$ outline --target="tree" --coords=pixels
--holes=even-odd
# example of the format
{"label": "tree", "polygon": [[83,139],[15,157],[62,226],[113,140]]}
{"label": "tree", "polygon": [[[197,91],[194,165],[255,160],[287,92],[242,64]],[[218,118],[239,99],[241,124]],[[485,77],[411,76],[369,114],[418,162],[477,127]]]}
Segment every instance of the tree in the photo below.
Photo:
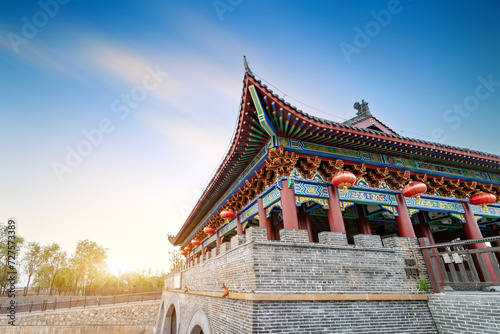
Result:
{"label": "tree", "polygon": [[26,290],[28,289],[32,275],[39,271],[42,266],[42,249],[38,242],[30,242],[27,247],[26,252],[21,262],[22,269],[28,276],[28,280],[26,286]]}
{"label": "tree", "polygon": [[170,264],[169,273],[170,273],[183,266],[185,262],[185,260],[178,251],[170,251],[168,252],[169,254]]}
{"label": "tree", "polygon": [[1,265],[0,274],[0,285],[3,289],[8,285],[10,276],[14,273],[16,284],[19,280],[19,275],[17,274],[17,270],[19,263],[19,251],[24,241],[24,239],[16,234],[15,225],[9,223],[9,225],[5,226],[0,223],[0,261]]}
{"label": "tree", "polygon": [[75,275],[75,284],[78,288],[78,282],[82,276],[87,275],[87,278],[90,282],[90,287],[92,290],[92,285],[95,280],[99,278],[103,271],[107,269],[106,260],[108,256],[107,253],[108,249],[94,242],[87,239],[78,241],[75,252],[70,261],[70,265]]}
{"label": "tree", "polygon": [[43,263],[40,274],[46,277],[50,283],[50,295],[52,295],[53,288],[55,279],[60,270],[66,265],[66,252],[62,251],[59,245],[54,243],[48,246],[44,246],[42,252],[42,259]]}

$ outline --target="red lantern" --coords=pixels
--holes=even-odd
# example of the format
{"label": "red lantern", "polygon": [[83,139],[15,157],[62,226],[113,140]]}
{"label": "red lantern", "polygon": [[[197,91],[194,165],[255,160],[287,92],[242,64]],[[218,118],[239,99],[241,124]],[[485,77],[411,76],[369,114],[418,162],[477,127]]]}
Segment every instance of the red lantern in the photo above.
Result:
{"label": "red lantern", "polygon": [[220,215],[223,219],[233,219],[235,216],[235,212],[231,209],[226,209],[222,211]]}
{"label": "red lantern", "polygon": [[480,192],[482,193],[477,193],[473,195],[469,198],[470,203],[474,205],[481,205],[485,211],[486,209],[486,205],[494,203],[497,201],[496,196],[490,193]]}
{"label": "red lantern", "polygon": [[197,246],[201,244],[201,241],[198,239],[195,238],[191,240],[191,244],[195,246]]}
{"label": "red lantern", "polygon": [[343,188],[344,192],[347,192],[347,188],[349,188],[355,184],[356,182],[356,177],[352,172],[348,171],[339,171],[334,175],[332,179],[332,183],[335,187],[339,188]]}
{"label": "red lantern", "polygon": [[188,246],[185,246],[184,249],[185,251],[190,252],[192,251],[192,247]]}
{"label": "red lantern", "polygon": [[181,250],[180,253],[185,256],[189,253],[185,250]]}
{"label": "red lantern", "polygon": [[402,191],[402,194],[406,197],[416,197],[417,201],[420,201],[420,196],[426,193],[427,189],[427,187],[425,183],[418,181],[412,181],[404,187]]}
{"label": "red lantern", "polygon": [[215,228],[211,227],[212,226],[208,226],[204,228],[204,233],[205,233],[210,236],[215,233]]}

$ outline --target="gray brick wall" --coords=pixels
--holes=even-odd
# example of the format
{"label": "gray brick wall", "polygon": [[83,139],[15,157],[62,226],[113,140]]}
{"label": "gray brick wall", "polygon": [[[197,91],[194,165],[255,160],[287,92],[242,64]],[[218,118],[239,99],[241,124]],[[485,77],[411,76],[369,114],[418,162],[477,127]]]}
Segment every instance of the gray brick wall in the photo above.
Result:
{"label": "gray brick wall", "polygon": [[403,333],[426,334],[438,333],[435,326],[425,301],[366,301],[290,302],[258,302],[165,292],[165,298],[167,302],[173,295],[180,300],[182,313],[179,319],[179,334],[187,333],[189,323],[196,312],[201,309],[208,316],[211,330],[213,334],[229,334],[252,333],[258,334],[291,333],[374,333],[395,334]]}
{"label": "gray brick wall", "polygon": [[253,303],[249,301],[232,300],[221,298],[175,293],[166,291],[164,294],[164,299],[167,305],[164,308],[169,308],[168,302],[173,295],[180,300],[181,310],[177,316],[179,327],[179,334],[186,333],[191,320],[195,313],[199,310],[203,310],[210,320],[210,326],[213,334],[222,333],[227,334],[252,333],[253,313]]}
{"label": "gray brick wall", "polygon": [[[235,237],[195,263],[182,268],[175,274],[182,277],[181,287],[187,286],[191,291],[222,292],[222,283],[231,291],[255,294],[264,293],[417,293],[417,277],[407,277],[405,258],[414,259],[422,277],[427,278],[423,259],[417,247],[417,239],[392,237],[382,241],[377,235],[361,235],[355,237],[355,245],[348,245],[344,233],[321,232],[319,236],[320,243],[309,243],[306,230],[280,230],[281,241],[268,241],[265,228],[253,227],[244,235]],[[399,301],[395,300],[379,301],[278,301],[274,302],[231,299],[166,291],[163,298],[166,303],[174,295],[180,302],[180,334],[185,333],[193,316],[201,309],[208,316],[212,333],[418,333],[438,333],[425,301]],[[174,275],[169,275],[165,281],[166,287],[173,288]]]}
{"label": "gray brick wall", "polygon": [[260,334],[283,333],[377,333],[385,334],[414,333],[429,334],[437,332],[425,302],[415,301],[340,301],[336,302],[307,302],[255,303],[254,324],[252,333]]}
{"label": "gray brick wall", "polygon": [[[199,264],[182,267],[182,287],[187,285],[190,290],[220,291],[223,283],[232,291],[237,292],[360,292],[393,292],[416,293],[418,279],[406,277],[404,257],[416,258],[422,277],[427,275],[420,251],[416,250],[416,238],[385,238],[383,248],[379,236],[364,235],[357,239],[357,246],[344,244],[344,234],[322,234],[322,243],[307,243],[307,231],[290,230],[283,232],[281,236],[286,236],[287,241],[267,241],[265,228],[253,227],[247,231],[246,239],[237,235],[238,240],[225,243],[217,250],[212,250],[210,259],[200,258]],[[173,275],[169,275],[165,281],[166,286],[173,288]]]}
{"label": "gray brick wall", "polygon": [[440,334],[454,334],[458,333],[483,334],[496,334],[500,333],[500,295],[497,293],[484,293],[482,295],[467,293],[463,294],[453,293],[448,293],[444,294],[429,295],[428,305]]}

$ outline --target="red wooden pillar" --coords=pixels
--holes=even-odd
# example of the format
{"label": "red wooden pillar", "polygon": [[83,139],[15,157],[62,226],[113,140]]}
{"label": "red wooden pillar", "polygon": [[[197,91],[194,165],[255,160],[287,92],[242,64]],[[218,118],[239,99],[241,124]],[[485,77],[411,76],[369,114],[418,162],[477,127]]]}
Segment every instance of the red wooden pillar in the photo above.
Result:
{"label": "red wooden pillar", "polygon": [[296,207],[295,202],[295,196],[293,188],[289,188],[287,184],[287,180],[282,180],[282,188],[280,192],[281,194],[281,202],[282,206],[284,229],[299,229],[298,219]]}
{"label": "red wooden pillar", "polygon": [[[474,239],[478,239],[483,238],[482,232],[480,231],[479,227],[470,207],[469,203],[465,202],[464,201],[463,206],[465,211],[464,215],[466,222],[463,226],[466,236],[469,240]],[[482,254],[486,266],[492,281],[493,282],[497,282],[493,268],[489,258],[487,254]],[[486,248],[486,245],[483,243],[478,243],[474,244],[470,244],[470,248],[475,249],[479,249]]]}
{"label": "red wooden pillar", "polygon": [[[418,237],[424,237],[428,238],[430,245],[434,245],[435,241],[431,230],[429,224],[426,223],[423,216],[422,212],[418,212],[420,224],[415,225],[415,230],[417,234]],[[433,249],[433,251],[438,251],[435,249]]]}
{"label": "red wooden pillar", "polygon": [[244,234],[243,231],[243,230],[241,222],[240,215],[237,215],[237,234]]}
{"label": "red wooden pillar", "polygon": [[219,234],[219,230],[217,230],[216,233],[216,247],[219,248],[221,244],[221,242]]}
{"label": "red wooden pillar", "polygon": [[298,212],[299,225],[300,229],[304,229],[308,231],[308,235],[309,239],[310,242],[314,242],[313,241],[312,229],[310,220],[309,213],[305,212],[300,212],[299,214]]}
{"label": "red wooden pillar", "polygon": [[257,203],[258,201],[258,205],[259,225],[261,227],[265,227],[267,231],[267,239],[269,240],[273,240],[274,238],[273,239],[272,223],[270,219],[266,217],[266,212],[263,206],[263,200],[262,198],[258,198]]}
{"label": "red wooden pillar", "polygon": [[398,212],[398,216],[396,216],[396,221],[399,231],[400,237],[416,237],[412,224],[409,213],[404,196],[401,194],[397,194],[396,196],[398,204],[397,207]]}
{"label": "red wooden pillar", "polygon": [[362,205],[360,204],[361,205],[356,205],[357,207],[358,217],[357,221],[358,233],[361,234],[372,234],[372,232],[368,218],[364,216]]}
{"label": "red wooden pillar", "polygon": [[329,199],[328,201],[329,205],[329,209],[327,210],[329,226],[331,232],[335,232],[346,233],[344,222],[340,205],[340,201],[337,189],[330,185],[328,186],[329,194]]}
{"label": "red wooden pillar", "polygon": [[204,247],[204,242],[202,242],[201,245],[201,249],[202,255],[205,255],[206,254],[205,245]]}

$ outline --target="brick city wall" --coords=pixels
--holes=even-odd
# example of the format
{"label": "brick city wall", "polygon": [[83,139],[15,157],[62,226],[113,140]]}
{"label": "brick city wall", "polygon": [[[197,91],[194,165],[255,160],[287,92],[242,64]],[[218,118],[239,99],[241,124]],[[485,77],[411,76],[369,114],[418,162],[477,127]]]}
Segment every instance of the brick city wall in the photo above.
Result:
{"label": "brick city wall", "polygon": [[[232,237],[230,242],[223,243],[219,249],[215,248],[179,270],[181,288],[187,286],[190,290],[213,291],[220,291],[223,283],[232,291],[239,292],[356,292],[368,292],[372,293],[391,292],[417,293],[418,278],[406,276],[404,258],[416,259],[421,278],[428,278],[420,251],[416,250],[416,238],[401,238],[395,237],[384,239],[383,244],[378,235],[362,235],[355,238],[355,245],[348,245],[341,233],[320,232],[319,243],[309,243],[306,230],[281,230],[281,241],[267,241],[265,228],[253,227],[248,230],[246,235]],[[169,275],[165,282],[165,287],[174,288],[174,275]]]}
{"label": "brick city wall", "polygon": [[[407,277],[405,258],[415,260],[421,278],[427,277],[423,259],[416,247],[417,239],[392,237],[382,240],[377,235],[361,235],[354,237],[355,245],[348,245],[343,233],[320,232],[318,243],[309,243],[306,230],[280,230],[280,241],[267,241],[265,228],[252,227],[243,235],[238,235],[202,256],[184,266],[177,272],[166,277],[165,285],[169,290],[164,292],[162,299],[164,308],[159,314],[157,333],[161,333],[162,325],[170,326],[172,309],[176,309],[176,321],[180,334],[191,333],[195,319],[202,319],[212,333],[371,333],[375,332],[392,333],[438,333],[425,300],[397,300],[396,294],[416,295],[418,277]],[[388,300],[343,300],[344,296],[358,293],[381,294],[386,292]],[[231,295],[227,298],[222,298],[222,283],[228,287]],[[340,293],[339,300],[324,299]],[[292,295],[299,300],[284,300]],[[266,300],[264,295],[273,296]]]}
{"label": "brick city wall", "polygon": [[500,295],[497,293],[466,293],[463,294],[453,293],[429,295],[428,305],[440,334],[470,333],[477,334],[496,334],[500,333]]}
{"label": "brick city wall", "polygon": [[[213,334],[240,334],[302,333],[374,333],[378,332],[386,334],[393,333],[433,334],[438,333],[435,326],[425,301],[303,301],[288,302],[268,301],[257,302],[253,301],[229,299],[172,292],[166,292],[164,296],[166,308],[172,305],[180,305],[177,311],[177,329],[179,334],[191,334],[193,327],[195,314],[203,312],[209,320],[207,325],[204,329],[204,333],[209,331]],[[171,333],[168,329],[161,329],[163,318],[167,323],[171,323],[171,318],[162,316],[156,333]]]}

